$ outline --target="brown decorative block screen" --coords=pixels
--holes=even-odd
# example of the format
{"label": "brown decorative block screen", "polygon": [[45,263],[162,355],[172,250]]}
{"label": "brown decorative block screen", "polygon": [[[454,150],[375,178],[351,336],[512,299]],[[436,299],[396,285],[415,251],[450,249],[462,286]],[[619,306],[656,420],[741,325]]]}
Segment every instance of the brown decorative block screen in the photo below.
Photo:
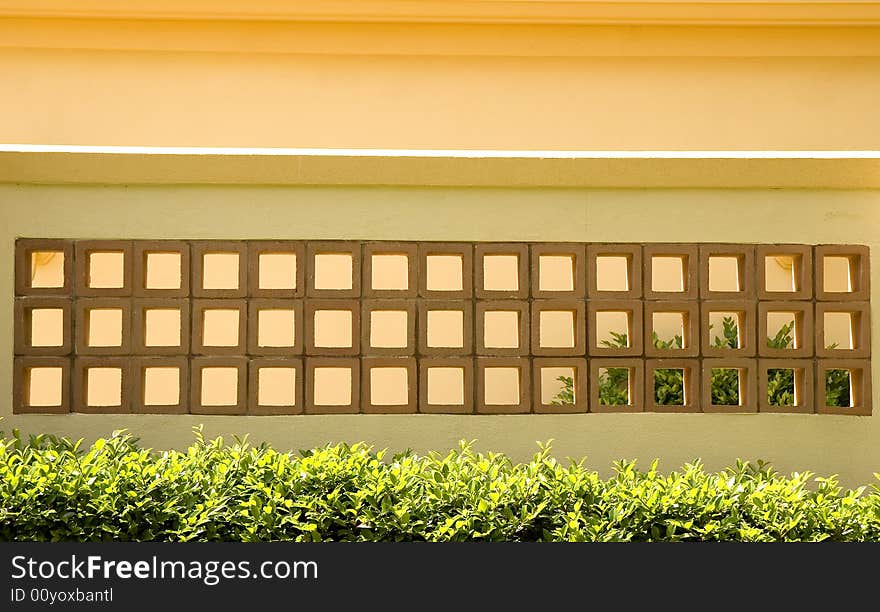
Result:
{"label": "brown decorative block screen", "polygon": [[14,409],[15,413],[296,414],[408,413],[484,414],[621,412],[710,413],[772,412],[871,415],[869,251],[860,245],[481,243],[314,241],[211,241],[19,239],[16,243]]}

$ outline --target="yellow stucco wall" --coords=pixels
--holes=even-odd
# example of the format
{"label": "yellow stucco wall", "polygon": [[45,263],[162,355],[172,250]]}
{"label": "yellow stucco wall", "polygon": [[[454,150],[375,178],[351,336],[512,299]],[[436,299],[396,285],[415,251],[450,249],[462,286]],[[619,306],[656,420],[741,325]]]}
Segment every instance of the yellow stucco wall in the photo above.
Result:
{"label": "yellow stucco wall", "polygon": [[[11,389],[12,368],[13,243],[16,236],[127,238],[334,238],[432,240],[652,241],[853,242],[880,248],[880,191],[804,190],[639,190],[189,186],[0,186],[0,255],[4,272],[0,277],[0,322],[0,388]],[[183,446],[193,439],[189,428],[203,422],[208,436],[249,433],[254,441],[267,440],[283,448],[303,448],[331,441],[367,441],[384,448],[425,450],[452,447],[460,439],[478,439],[480,448],[504,451],[520,460],[532,455],[537,440],[553,439],[557,456],[588,457],[590,465],[607,471],[612,460],[624,457],[647,461],[659,456],[667,469],[699,456],[712,468],[729,464],[738,457],[770,459],[781,469],[838,473],[850,484],[870,482],[880,463],[880,419],[822,415],[620,414],[491,416],[416,415],[361,415],[256,417],[123,415],[12,415],[8,392],[0,404],[0,428],[95,438],[118,428],[128,428],[149,445],[157,447]],[[873,262],[873,321],[880,321],[880,266]],[[880,404],[880,386],[874,385],[874,405]],[[880,346],[880,334],[873,333],[874,353]]]}

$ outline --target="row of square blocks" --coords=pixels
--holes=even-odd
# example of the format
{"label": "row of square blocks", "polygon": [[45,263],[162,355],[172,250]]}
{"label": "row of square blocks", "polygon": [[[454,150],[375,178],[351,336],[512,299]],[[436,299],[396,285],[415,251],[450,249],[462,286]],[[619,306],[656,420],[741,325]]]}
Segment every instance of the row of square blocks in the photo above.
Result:
{"label": "row of square blocks", "polygon": [[[191,241],[18,239],[16,246],[16,295],[74,295],[86,297],[111,297],[284,298],[309,296],[314,298],[393,297],[513,299],[570,297],[578,298],[674,300],[703,298],[777,300],[781,299],[833,301],[867,300],[870,292],[869,251],[865,245],[635,244],[535,243],[438,243],[323,241]],[[179,282],[177,287],[148,288],[148,255],[177,255]],[[34,286],[33,254],[55,253],[62,254],[59,286]],[[373,258],[384,255],[400,256],[401,288],[391,289],[373,286]],[[602,256],[626,260],[625,286],[602,292],[597,284],[597,261]],[[288,286],[262,285],[262,256],[292,255]],[[738,288],[732,291],[712,291],[710,258],[724,258],[735,265]],[[118,255],[118,284],[95,286],[90,271],[91,256]],[[791,290],[776,291],[769,288],[765,261],[782,257],[791,264]],[[654,265],[680,259],[681,289],[660,291],[654,284]],[[347,258],[347,277],[338,286],[322,281],[322,258],[340,256]],[[455,286],[436,288],[430,282],[432,262],[449,264],[457,265]],[[825,269],[829,257],[845,263],[846,288],[825,287]],[[553,288],[541,275],[542,265],[553,261],[568,266],[566,286]],[[231,256],[234,267],[229,284],[214,286],[214,256]],[[486,261],[493,256],[500,262],[501,285],[490,280]]]}
{"label": "row of square blocks", "polygon": [[[145,357],[130,359],[115,357],[18,357],[15,361],[15,413],[117,413],[270,414],[427,413],[500,413],[671,412],[778,412],[865,415],[871,414],[871,385],[870,364],[867,360],[751,359],[625,359],[462,357],[381,357],[347,358],[317,357],[296,358],[196,357]],[[630,402],[626,405],[601,405],[596,381],[604,370],[614,368],[628,370]],[[685,405],[658,405],[653,394],[652,374],[659,369],[682,371]],[[710,402],[712,371],[718,369],[739,370],[741,406],[718,406]],[[795,406],[771,406],[767,399],[769,370],[792,369],[797,401]],[[851,407],[826,406],[824,390],[826,375],[831,370],[849,371],[853,402]],[[562,369],[570,370],[575,401],[563,404],[547,403],[545,370],[555,375]],[[176,378],[177,397],[158,405],[146,405],[151,373],[160,370]],[[61,399],[53,405],[34,405],[32,385],[47,384],[40,376],[51,370],[58,378]],[[114,402],[90,402],[89,384],[108,372],[116,376]],[[381,405],[371,392],[371,384],[380,380],[398,387],[398,399]],[[282,398],[265,401],[260,387],[271,378],[287,388]],[[213,386],[220,386],[222,377],[231,377],[232,395],[222,402],[212,401]],[[504,389],[501,403],[491,399],[486,390],[493,385]],[[329,399],[319,399],[315,389],[332,387]],[[174,386],[164,377],[153,382],[166,388]],[[442,402],[432,398],[435,389],[443,394]],[[376,372],[394,377],[376,378]]]}
{"label": "row of square blocks", "polygon": [[[245,355],[280,356],[305,354],[333,356],[380,355],[595,356],[685,356],[723,357],[728,356],[866,358],[870,356],[870,310],[868,302],[796,302],[711,301],[645,302],[638,300],[500,300],[496,301],[440,300],[157,299],[25,297],[16,299],[15,353],[19,355]],[[653,344],[654,316],[667,314],[680,315],[684,344],[682,349],[660,349]],[[770,348],[763,339],[776,332],[768,326],[768,314],[783,313],[794,321],[795,348]],[[623,313],[621,333],[627,333],[629,347],[602,347],[597,322],[602,313]],[[710,331],[713,313],[736,316],[740,348],[720,348],[713,345],[718,333]],[[850,337],[847,348],[828,348],[826,338],[826,318],[835,313],[845,314]],[[108,340],[90,338],[89,322],[99,315],[108,315],[113,346],[105,346]],[[51,325],[36,317],[39,313],[54,311],[51,347],[33,339]],[[171,337],[151,336],[150,326],[171,331]],[[375,340],[373,335],[380,326],[391,339]],[[212,326],[220,330],[221,340],[212,338]]]}

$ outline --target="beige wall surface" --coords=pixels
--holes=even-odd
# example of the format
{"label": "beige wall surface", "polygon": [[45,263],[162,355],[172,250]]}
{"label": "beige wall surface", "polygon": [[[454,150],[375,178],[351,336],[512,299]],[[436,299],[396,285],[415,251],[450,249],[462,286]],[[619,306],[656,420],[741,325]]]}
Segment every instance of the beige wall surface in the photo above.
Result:
{"label": "beige wall surface", "polygon": [[[92,238],[147,238],[491,240],[662,242],[740,241],[744,242],[861,243],[880,248],[876,230],[880,221],[880,191],[786,190],[642,190],[197,186],[32,186],[0,184],[0,258],[5,261],[0,281],[0,322],[0,387],[12,390],[13,244],[17,236]],[[250,433],[252,441],[267,440],[282,448],[304,448],[335,441],[366,441],[383,448],[424,450],[452,448],[460,439],[477,439],[479,448],[503,451],[520,461],[535,452],[537,441],[553,438],[557,457],[588,457],[588,464],[607,473],[613,459],[637,458],[644,464],[657,456],[666,470],[698,457],[717,469],[739,458],[771,460],[782,471],[811,469],[824,474],[839,473],[847,484],[871,483],[880,463],[880,420],[876,417],[764,414],[611,414],[499,416],[451,415],[320,415],[267,417],[120,415],[11,415],[11,392],[0,400],[0,429],[58,433],[91,439],[125,427],[155,448],[180,447],[192,441],[191,426],[204,423],[207,436]],[[873,321],[880,321],[880,265],[873,266]],[[874,406],[880,405],[880,385],[874,385]],[[880,346],[880,335],[873,333],[874,353]]]}

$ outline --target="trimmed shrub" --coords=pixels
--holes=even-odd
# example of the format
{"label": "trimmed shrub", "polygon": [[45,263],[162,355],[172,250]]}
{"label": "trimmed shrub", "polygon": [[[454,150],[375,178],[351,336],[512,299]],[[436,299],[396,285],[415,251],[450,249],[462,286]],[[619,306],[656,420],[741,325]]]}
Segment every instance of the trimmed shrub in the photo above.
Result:
{"label": "trimmed shrub", "polygon": [[842,490],[834,478],[817,478],[807,471],[782,478],[766,464],[738,462],[734,467],[710,474],[697,462],[663,476],[655,464],[643,472],[632,462],[616,463],[616,476],[606,480],[580,463],[564,464],[552,458],[545,444],[529,463],[515,464],[501,454],[475,452],[468,443],[447,453],[385,455],[364,445],[330,445],[298,454],[278,452],[266,445],[251,446],[241,439],[228,446],[220,439],[205,441],[197,429],[196,442],[185,451],[155,452],[139,447],[135,439],[119,431],[85,449],[80,442],[48,436],[0,438],[0,536],[1,540],[72,541],[265,541],[269,540],[334,541],[855,541],[880,540],[880,490]]}

